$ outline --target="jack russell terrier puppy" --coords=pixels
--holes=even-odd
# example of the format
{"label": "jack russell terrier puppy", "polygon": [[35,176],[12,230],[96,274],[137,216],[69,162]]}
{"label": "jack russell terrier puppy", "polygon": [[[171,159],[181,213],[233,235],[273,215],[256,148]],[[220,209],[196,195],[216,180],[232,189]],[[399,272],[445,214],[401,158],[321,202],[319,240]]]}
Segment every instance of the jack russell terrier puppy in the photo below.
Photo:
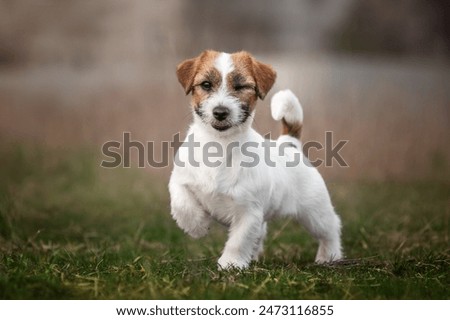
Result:
{"label": "jack russell terrier puppy", "polygon": [[[267,221],[275,216],[294,217],[320,242],[315,261],[321,263],[334,261],[342,258],[340,235],[341,225],[340,220],[333,207],[325,183],[317,169],[311,165],[303,154],[300,139],[303,117],[301,105],[295,95],[289,90],[280,91],[273,96],[271,103],[272,117],[282,122],[282,134],[276,141],[266,140],[251,127],[258,98],[263,99],[276,81],[276,73],[271,67],[258,61],[247,52],[223,53],[207,50],[195,58],[183,61],[177,68],[177,76],[186,94],[192,93],[191,105],[193,112],[193,120],[185,141],[176,154],[174,167],[169,184],[171,200],[171,214],[180,228],[196,239],[207,235],[211,221],[215,220],[229,228],[229,236],[218,264],[220,269],[245,268],[262,254],[267,230]],[[212,153],[216,161],[210,161]],[[193,148],[185,148],[189,143]]]}

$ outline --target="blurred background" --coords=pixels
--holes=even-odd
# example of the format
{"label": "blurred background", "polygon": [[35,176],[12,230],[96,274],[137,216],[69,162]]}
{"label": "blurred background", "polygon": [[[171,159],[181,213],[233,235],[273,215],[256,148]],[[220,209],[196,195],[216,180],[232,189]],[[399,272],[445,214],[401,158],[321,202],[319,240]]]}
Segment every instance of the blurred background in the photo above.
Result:
{"label": "blurred background", "polygon": [[[0,144],[16,143],[61,151],[91,148],[102,158],[99,147],[108,140],[122,140],[122,132],[131,132],[132,140],[155,141],[156,159],[160,157],[159,141],[170,140],[177,131],[184,134],[190,122],[189,98],[185,96],[175,76],[176,65],[184,59],[195,56],[206,48],[229,52],[247,50],[277,70],[278,80],[265,101],[259,103],[254,126],[259,132],[277,134],[280,126],[271,119],[268,107],[271,95],[279,89],[290,88],[298,95],[305,111],[304,141],[324,141],[325,131],[334,131],[334,140],[349,140],[341,153],[350,168],[331,167],[319,169],[329,181],[365,181],[449,179],[450,131],[450,3],[444,0],[369,0],[365,1],[349,0],[257,0],[237,1],[199,0],[193,1],[171,0],[99,0],[95,1],[57,0],[0,0]],[[147,168],[150,179],[166,183],[171,168],[159,169]],[[312,155],[324,158],[324,151]]]}
{"label": "blurred background", "polygon": [[[444,299],[450,297],[448,279],[450,224],[450,2],[445,0],[227,0],[0,0],[0,299],[138,298],[203,299],[217,298],[362,299]],[[333,145],[348,139],[340,154],[350,167],[318,167],[325,178],[334,205],[343,222],[343,244],[348,261],[337,269],[311,266],[316,251],[315,241],[288,219],[270,224],[265,256],[252,272],[228,278],[216,273],[216,262],[226,240],[226,230],[215,225],[205,241],[189,239],[170,217],[167,184],[172,167],[138,169],[136,152],[132,151],[132,169],[101,169],[101,160],[112,160],[101,153],[101,145],[110,140],[122,141],[123,132],[131,132],[131,140],[154,142],[156,162],[161,160],[161,141],[170,141],[179,131],[183,138],[191,119],[190,98],[185,96],[175,74],[177,64],[208,49],[230,52],[246,50],[278,71],[277,82],[265,100],[259,102],[254,127],[262,134],[278,135],[281,126],[270,117],[269,103],[273,93],[288,87],[297,94],[303,106],[305,119],[301,140],[324,142],[326,131],[333,131]],[[323,150],[311,153],[311,159],[326,158]]]}

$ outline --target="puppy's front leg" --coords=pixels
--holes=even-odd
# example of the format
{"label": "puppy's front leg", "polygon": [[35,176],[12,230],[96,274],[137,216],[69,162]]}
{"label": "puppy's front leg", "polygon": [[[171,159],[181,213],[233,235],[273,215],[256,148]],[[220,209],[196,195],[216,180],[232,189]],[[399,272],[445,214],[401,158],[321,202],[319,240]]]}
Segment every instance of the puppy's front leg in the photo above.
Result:
{"label": "puppy's front leg", "polygon": [[261,235],[261,229],[263,221],[263,214],[258,210],[254,209],[243,212],[236,213],[236,214],[230,228],[228,241],[227,241],[222,255],[218,261],[219,267],[221,269],[226,269],[234,267],[239,268],[247,268],[253,256],[255,246]]}
{"label": "puppy's front leg", "polygon": [[194,238],[199,238],[204,236],[208,233],[211,220],[211,217],[205,211],[189,189],[184,185],[171,181],[169,188],[171,199],[171,214],[176,221],[179,227]]}

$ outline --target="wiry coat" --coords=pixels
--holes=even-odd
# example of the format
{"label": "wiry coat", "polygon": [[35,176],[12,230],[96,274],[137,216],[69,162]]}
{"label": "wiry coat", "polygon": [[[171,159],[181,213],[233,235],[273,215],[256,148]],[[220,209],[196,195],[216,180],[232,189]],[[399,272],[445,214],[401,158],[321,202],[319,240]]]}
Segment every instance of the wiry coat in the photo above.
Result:
{"label": "wiry coat", "polygon": [[[179,226],[191,236],[198,238],[207,234],[211,221],[215,220],[229,228],[229,237],[218,263],[221,268],[237,267],[245,268],[263,252],[263,243],[267,230],[267,221],[276,216],[293,216],[320,242],[316,262],[326,262],[341,259],[340,228],[340,219],[334,212],[326,186],[320,174],[303,156],[299,139],[303,120],[303,114],[300,104],[294,94],[288,90],[278,92],[272,99],[271,107],[274,120],[283,120],[283,134],[275,141],[267,141],[251,127],[257,97],[263,98],[275,82],[275,73],[270,66],[260,63],[247,53],[228,54],[206,51],[196,58],[185,61],[178,68],[178,77],[186,92],[193,92],[192,101],[194,119],[187,134],[186,143],[197,144],[194,148],[180,147],[169,184],[171,199],[171,213]],[[215,111],[218,106],[226,109],[226,119],[219,118]],[[206,151],[215,156],[207,158]],[[222,152],[214,152],[221,148]]]}

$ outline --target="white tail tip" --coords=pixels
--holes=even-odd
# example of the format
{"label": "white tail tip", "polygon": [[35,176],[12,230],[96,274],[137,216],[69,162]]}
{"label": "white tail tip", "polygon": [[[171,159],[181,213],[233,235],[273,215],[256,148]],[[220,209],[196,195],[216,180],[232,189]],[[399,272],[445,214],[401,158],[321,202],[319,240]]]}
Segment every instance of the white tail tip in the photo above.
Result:
{"label": "white tail tip", "polygon": [[284,118],[286,122],[293,124],[297,123],[302,125],[303,119],[303,111],[300,103],[298,99],[291,90],[287,89],[288,90],[282,90],[278,92],[272,97],[271,102],[271,110],[272,116],[275,120],[279,121]]}

